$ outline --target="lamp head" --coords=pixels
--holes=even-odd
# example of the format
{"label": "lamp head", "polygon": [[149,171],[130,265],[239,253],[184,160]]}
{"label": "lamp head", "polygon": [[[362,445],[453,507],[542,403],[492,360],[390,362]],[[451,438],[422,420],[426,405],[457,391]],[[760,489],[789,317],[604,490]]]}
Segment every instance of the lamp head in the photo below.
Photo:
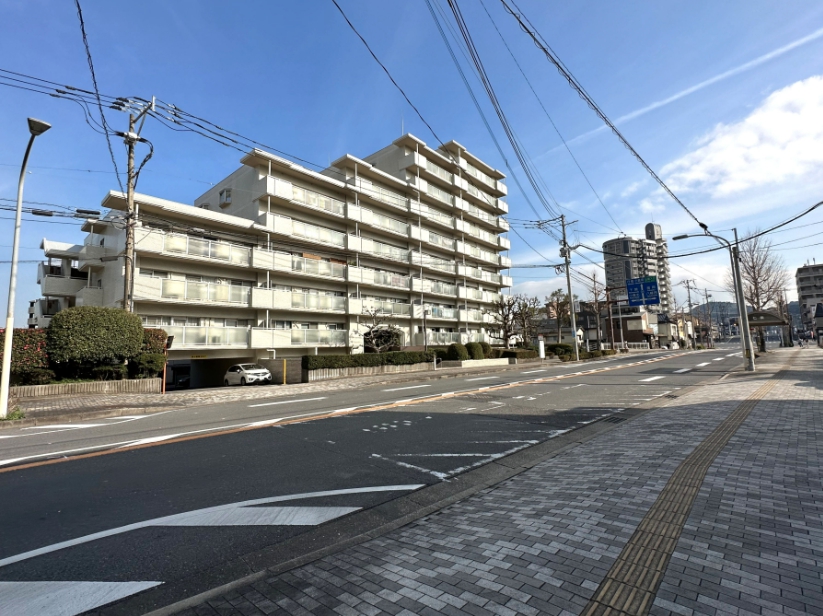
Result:
{"label": "lamp head", "polygon": [[28,122],[29,128],[31,134],[36,137],[42,134],[51,128],[51,126],[49,123],[33,118],[28,118]]}
{"label": "lamp head", "polygon": [[689,236],[688,234],[684,234],[684,235],[675,236],[671,239],[674,241],[676,241],[688,238]]}

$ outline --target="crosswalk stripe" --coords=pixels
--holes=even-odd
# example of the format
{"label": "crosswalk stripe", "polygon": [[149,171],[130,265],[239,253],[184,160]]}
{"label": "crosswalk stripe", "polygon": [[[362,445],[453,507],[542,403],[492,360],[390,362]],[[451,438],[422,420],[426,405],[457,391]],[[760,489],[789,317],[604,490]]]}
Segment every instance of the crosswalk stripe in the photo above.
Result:
{"label": "crosswalk stripe", "polygon": [[159,585],[162,582],[150,581],[118,582],[63,581],[1,581],[0,586],[0,604],[6,614],[18,616],[73,616],[118,600]]}

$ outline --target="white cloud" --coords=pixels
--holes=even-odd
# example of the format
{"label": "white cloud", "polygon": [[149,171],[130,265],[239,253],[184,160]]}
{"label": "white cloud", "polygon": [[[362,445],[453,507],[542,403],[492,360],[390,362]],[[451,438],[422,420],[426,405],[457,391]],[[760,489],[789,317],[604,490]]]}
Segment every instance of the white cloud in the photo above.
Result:
{"label": "white cloud", "polygon": [[667,183],[676,193],[699,192],[719,199],[748,190],[798,181],[819,172],[823,166],[823,76],[814,76],[790,85],[773,93],[744,120],[731,124],[720,124],[698,141],[698,148],[665,166],[660,172]]}
{"label": "white cloud", "polygon": [[644,180],[635,181],[625,188],[620,194],[621,197],[624,198],[628,197],[635,193],[643,186],[648,182],[644,178]]}

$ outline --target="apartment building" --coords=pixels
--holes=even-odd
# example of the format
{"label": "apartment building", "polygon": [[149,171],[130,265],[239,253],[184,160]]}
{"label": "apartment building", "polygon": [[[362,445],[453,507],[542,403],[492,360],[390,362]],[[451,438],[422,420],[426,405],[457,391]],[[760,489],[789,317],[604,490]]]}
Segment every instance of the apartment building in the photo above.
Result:
{"label": "apartment building", "polygon": [[258,149],[243,156],[240,168],[188,205],[145,195],[136,196],[135,263],[124,260],[126,202],[123,193],[110,192],[101,203],[110,212],[100,221],[87,221],[82,228],[87,234],[82,246],[43,241],[46,260],[39,272],[43,300],[34,301],[31,318],[42,327],[57,310],[74,305],[123,306],[123,268],[134,266],[133,308],[147,326],[161,327],[175,337],[169,360],[191,364],[192,385],[214,384],[229,363],[319,353],[363,352],[364,329],[375,322],[391,324],[403,331],[403,346],[489,340],[490,306],[512,282],[503,272],[512,264],[502,253],[508,250],[504,175],[453,141],[435,150],[409,133],[364,160],[347,154],[319,173]]}
{"label": "apartment building", "polygon": [[[647,306],[649,311],[669,314],[673,311],[671,278],[668,257],[667,243],[662,234],[661,225],[650,223],[645,226],[645,238],[620,237],[608,240],[602,244],[607,286],[614,289],[620,289],[626,287],[626,280],[649,276],[657,277],[660,300],[660,304]],[[631,312],[639,312],[637,308],[624,308],[624,314]],[[611,297],[621,296],[619,292]]]}
{"label": "apartment building", "polygon": [[796,284],[800,309],[801,324],[804,330],[813,330],[815,315],[818,304],[823,303],[823,265],[807,264],[796,269]]}

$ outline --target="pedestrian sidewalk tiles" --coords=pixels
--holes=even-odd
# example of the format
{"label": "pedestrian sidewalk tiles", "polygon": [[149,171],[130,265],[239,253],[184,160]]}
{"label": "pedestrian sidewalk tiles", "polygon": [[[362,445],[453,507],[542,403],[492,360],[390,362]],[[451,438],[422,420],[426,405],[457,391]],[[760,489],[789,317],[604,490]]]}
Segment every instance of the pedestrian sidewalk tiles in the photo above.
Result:
{"label": "pedestrian sidewalk tiles", "polygon": [[[306,565],[238,588],[180,612],[187,616],[223,614],[472,614],[476,615],[679,614],[823,614],[823,349],[791,349],[772,354],[772,364],[754,375],[736,375],[692,390],[667,406],[642,415],[502,483],[393,532]],[[597,602],[614,591],[622,570],[623,586],[631,591],[619,610]],[[656,565],[631,561],[644,550],[653,556],[666,552]],[[643,529],[655,523],[665,540],[649,543]],[[690,501],[680,520],[676,517],[684,499]],[[672,482],[683,473],[691,473],[681,485]]]}

